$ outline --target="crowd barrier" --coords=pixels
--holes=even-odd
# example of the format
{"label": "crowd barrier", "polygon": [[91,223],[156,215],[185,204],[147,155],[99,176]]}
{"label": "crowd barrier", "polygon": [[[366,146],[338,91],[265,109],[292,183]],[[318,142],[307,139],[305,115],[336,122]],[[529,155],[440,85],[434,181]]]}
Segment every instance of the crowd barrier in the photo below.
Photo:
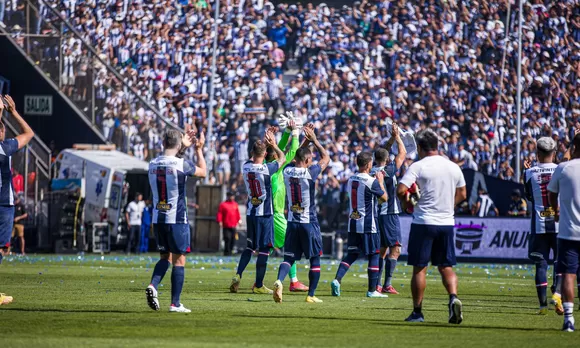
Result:
{"label": "crowd barrier", "polygon": [[[508,262],[515,260],[528,260],[528,251],[530,231],[530,218],[481,218],[469,216],[467,217],[457,217],[455,221],[455,244],[456,256],[460,259],[465,261],[470,259],[477,260],[504,260]],[[407,248],[412,217],[406,216],[401,216],[402,245],[402,254],[407,256]]]}

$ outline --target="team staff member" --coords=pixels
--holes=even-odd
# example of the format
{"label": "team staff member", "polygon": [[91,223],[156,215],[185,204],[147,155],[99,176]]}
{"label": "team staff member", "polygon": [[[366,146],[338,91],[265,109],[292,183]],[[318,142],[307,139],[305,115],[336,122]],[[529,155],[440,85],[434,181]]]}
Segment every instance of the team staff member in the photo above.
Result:
{"label": "team staff member", "polygon": [[413,218],[409,237],[408,256],[408,264],[413,266],[413,273],[411,285],[414,309],[412,313],[406,320],[412,322],[423,322],[422,305],[424,293],[426,286],[426,272],[429,261],[438,268],[449,296],[449,323],[458,324],[462,323],[462,304],[457,295],[457,277],[452,267],[456,264],[454,240],[454,211],[456,205],[466,199],[466,184],[461,170],[459,166],[438,154],[438,135],[430,129],[426,129],[418,133],[416,140],[420,160],[412,164],[408,169],[398,185],[397,193],[403,204],[410,205],[412,199],[411,194],[416,191],[416,186],[420,186],[421,194],[414,209]]}
{"label": "team staff member", "polygon": [[563,331],[571,332],[575,330],[573,313],[574,305],[574,288],[576,284],[580,261],[580,138],[580,134],[576,134],[573,140],[573,148],[570,161],[559,164],[553,174],[550,182],[547,187],[550,206],[557,212],[556,218],[559,222],[558,245],[558,273],[562,273],[562,294],[564,317]]}
{"label": "team staff member", "polygon": [[236,228],[241,223],[241,218],[238,204],[235,199],[235,192],[228,192],[226,201],[222,202],[219,206],[216,220],[223,230],[224,246],[224,255],[228,256],[232,255],[233,247],[235,242]]}
{"label": "team staff member", "polygon": [[[19,150],[26,146],[34,136],[34,132],[16,110],[15,104],[10,96],[6,95],[4,97],[0,96],[0,200],[0,264],[2,261],[3,256],[9,252],[14,220],[14,197],[12,184],[11,161],[11,156]],[[21,133],[14,138],[5,139],[5,127],[1,120],[5,107],[21,129]],[[14,299],[0,292],[0,305],[9,304]],[[6,107],[4,106],[3,97],[6,102]]]}
{"label": "team staff member", "polygon": [[24,226],[22,222],[24,220],[29,216],[26,211],[24,205],[18,196],[15,201],[14,225],[12,233],[12,238],[19,238],[20,254],[24,256],[25,254]]}

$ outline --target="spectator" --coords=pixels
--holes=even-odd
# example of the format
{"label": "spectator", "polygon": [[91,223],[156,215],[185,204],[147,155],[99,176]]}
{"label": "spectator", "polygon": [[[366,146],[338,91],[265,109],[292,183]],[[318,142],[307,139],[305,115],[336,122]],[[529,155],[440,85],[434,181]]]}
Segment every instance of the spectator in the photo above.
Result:
{"label": "spectator", "polygon": [[472,208],[472,215],[480,217],[495,217],[499,216],[499,212],[493,201],[489,196],[485,189],[481,188],[479,191],[479,195],[477,201]]}
{"label": "spectator", "polygon": [[511,195],[511,199],[512,201],[509,207],[508,212],[508,216],[521,217],[525,217],[527,214],[527,205],[526,200],[522,198],[521,193],[519,189],[514,189]]}
{"label": "spectator", "polygon": [[224,256],[231,256],[234,249],[235,240],[237,240],[237,235],[236,228],[241,222],[241,218],[238,204],[235,199],[235,192],[228,192],[226,201],[222,202],[219,206],[216,220],[223,230],[224,248]]}

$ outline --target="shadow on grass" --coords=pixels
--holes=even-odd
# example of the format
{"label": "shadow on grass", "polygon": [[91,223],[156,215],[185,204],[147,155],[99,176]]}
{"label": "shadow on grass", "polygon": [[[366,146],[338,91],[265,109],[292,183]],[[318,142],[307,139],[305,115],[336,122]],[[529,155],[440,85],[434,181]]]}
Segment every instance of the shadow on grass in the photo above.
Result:
{"label": "shadow on grass", "polygon": [[111,313],[126,314],[145,313],[145,311],[113,310],[100,310],[94,309],[90,310],[76,309],[71,309],[37,308],[25,308],[5,307],[3,306],[0,312],[4,311],[27,312],[32,312],[67,313]]}
{"label": "shadow on grass", "polygon": [[[372,318],[374,319],[355,318],[331,317],[311,316],[299,316],[291,318],[293,319],[331,320],[342,321],[355,321],[366,322],[367,324],[376,325],[384,324],[388,325],[404,327],[414,327],[421,326],[438,328],[469,329],[491,330],[495,331],[499,330],[504,331],[532,331],[553,332],[558,330],[558,328],[517,327],[493,326],[461,324],[463,325],[456,325],[438,322],[410,323],[403,320],[382,319]],[[248,317],[266,319],[287,319],[287,317],[281,316],[255,315],[244,315]]]}

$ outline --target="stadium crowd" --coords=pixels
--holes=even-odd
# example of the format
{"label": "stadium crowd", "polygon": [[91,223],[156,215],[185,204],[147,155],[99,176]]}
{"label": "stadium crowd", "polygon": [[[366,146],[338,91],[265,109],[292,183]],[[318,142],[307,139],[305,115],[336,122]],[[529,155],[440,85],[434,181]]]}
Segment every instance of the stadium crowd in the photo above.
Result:
{"label": "stadium crowd", "polygon": [[[329,148],[332,158],[324,188],[342,187],[352,172],[353,157],[358,151],[375,147],[386,135],[386,119],[393,118],[404,130],[416,132],[425,127],[435,128],[440,136],[441,152],[465,168],[471,168],[507,180],[514,180],[516,128],[517,3],[500,0],[480,0],[356,1],[350,6],[335,8],[322,4],[274,5],[268,1],[221,1],[215,86],[213,152],[207,156],[212,181],[239,186],[241,164],[248,158],[248,144],[276,120],[275,115],[284,109],[291,110],[316,126],[322,143]],[[207,125],[213,37],[213,1],[135,0],[81,0],[77,1],[47,1],[81,33],[106,62],[117,68],[127,84],[171,121],[183,128]],[[546,134],[559,141],[557,158],[561,158],[575,129],[580,128],[580,8],[576,0],[552,1],[525,1],[523,30],[522,159],[534,162],[535,139]],[[98,119],[104,134],[123,150],[143,158],[151,158],[160,151],[160,136],[165,125],[151,112],[129,100],[123,86],[102,68],[91,78],[97,93]],[[72,37],[64,43],[64,72],[71,83],[67,93],[84,93],[72,77],[87,77],[86,53]],[[52,12],[44,10],[39,32],[50,23]],[[13,6],[0,11],[0,20],[11,12],[14,19],[18,9]],[[288,69],[297,65],[299,74],[288,74]]]}

